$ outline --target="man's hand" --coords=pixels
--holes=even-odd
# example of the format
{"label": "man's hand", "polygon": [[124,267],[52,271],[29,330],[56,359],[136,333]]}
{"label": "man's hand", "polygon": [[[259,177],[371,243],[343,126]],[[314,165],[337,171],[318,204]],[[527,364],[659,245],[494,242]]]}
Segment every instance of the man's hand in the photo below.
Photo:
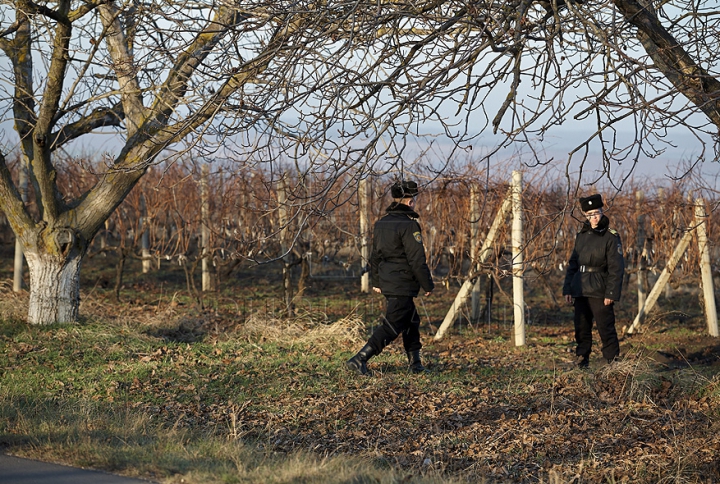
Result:
{"label": "man's hand", "polygon": [[565,295],[565,300],[567,304],[571,305],[573,301],[573,299],[571,295]]}
{"label": "man's hand", "polygon": [[432,292],[430,291],[426,292],[425,292],[424,296],[426,297],[430,296]]}
{"label": "man's hand", "polygon": [[611,299],[607,298],[604,299],[604,304],[605,306],[609,306],[613,304],[615,302]]}
{"label": "man's hand", "polygon": [[382,293],[381,289],[377,287],[373,287],[373,291],[380,294]]}

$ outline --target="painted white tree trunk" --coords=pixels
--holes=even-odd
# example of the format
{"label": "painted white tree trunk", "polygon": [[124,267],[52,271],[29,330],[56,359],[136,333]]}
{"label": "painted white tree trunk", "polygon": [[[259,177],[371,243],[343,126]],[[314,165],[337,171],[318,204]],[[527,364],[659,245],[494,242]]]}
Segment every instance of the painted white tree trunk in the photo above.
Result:
{"label": "painted white tree trunk", "polygon": [[74,251],[66,258],[32,252],[26,253],[26,259],[29,267],[30,283],[30,296],[28,318],[30,324],[46,325],[57,323],[77,322],[80,299],[79,293],[80,283],[79,277],[82,255]]}

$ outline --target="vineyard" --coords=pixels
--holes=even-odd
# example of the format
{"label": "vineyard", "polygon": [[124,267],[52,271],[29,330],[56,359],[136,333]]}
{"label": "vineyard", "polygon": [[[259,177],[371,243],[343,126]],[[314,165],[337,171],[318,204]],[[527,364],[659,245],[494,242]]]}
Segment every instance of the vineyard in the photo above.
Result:
{"label": "vineyard", "polygon": [[[541,483],[720,483],[720,349],[715,301],[720,287],[720,177],[717,173],[720,120],[720,16],[713,2],[611,0],[607,2],[511,0],[500,2],[5,2],[1,8],[0,165],[0,452],[172,483]],[[417,299],[425,374],[410,374],[401,344],[391,344],[371,361],[373,378],[351,375],[344,364],[382,320],[386,299],[369,288],[368,259],[373,226],[390,203],[389,186],[400,178],[418,182],[417,211],[435,290]],[[610,365],[600,357],[596,338],[588,368],[576,368],[572,309],[560,294],[567,262],[583,218],[577,198],[599,192],[626,264],[621,300],[614,303],[621,357]],[[639,175],[640,169],[664,175],[656,180]]]}
{"label": "vineyard", "polygon": [[[91,245],[81,272],[81,320],[77,325],[44,326],[24,325],[27,292],[12,293],[9,282],[1,284],[0,376],[0,447],[17,455],[97,468],[167,482],[402,482],[445,483],[468,482],[718,482],[717,375],[720,345],[705,329],[697,242],[690,244],[641,333],[621,336],[622,362],[613,368],[604,366],[595,347],[589,373],[573,369],[572,309],[563,305],[560,293],[565,264],[582,217],[559,185],[526,177],[523,193],[526,346],[515,347],[512,340],[513,310],[509,222],[502,225],[489,259],[481,266],[482,308],[477,316],[464,306],[443,341],[432,338],[477,259],[473,241],[483,241],[510,185],[503,179],[488,181],[485,173],[468,170],[440,180],[419,174],[426,187],[418,201],[428,258],[438,285],[431,296],[418,299],[427,376],[408,375],[401,346],[396,343],[370,362],[377,377],[358,380],[342,367],[379,321],[384,308],[382,296],[361,292],[361,212],[366,204],[372,224],[389,202],[386,177],[371,180],[368,204],[359,203],[357,181],[298,180],[287,170],[282,177],[260,172],[236,173],[196,169],[190,162],[151,172],[121,205]],[[630,186],[615,195],[605,192],[609,218],[624,242],[627,273],[623,296],[616,308],[619,330],[629,325],[637,313],[638,275],[645,273],[648,286],[654,282],[686,230],[692,228],[700,192],[680,183],[667,187]],[[704,193],[713,265],[718,259],[716,201]],[[3,226],[1,279],[12,279],[12,234]],[[80,175],[66,170],[60,179],[79,194],[84,182]],[[203,290],[202,260],[207,260],[212,288]]]}
{"label": "vineyard", "polygon": [[[115,280],[102,282],[111,286],[120,299],[128,259],[142,259],[142,273],[151,274],[165,268],[183,275],[185,294],[201,303],[203,293],[232,282],[234,275],[260,268],[263,274],[286,273],[283,301],[288,311],[302,297],[309,281],[358,280],[365,270],[360,245],[372,235],[361,231],[361,211],[367,217],[370,229],[390,202],[388,187],[392,180],[390,176],[370,178],[367,205],[361,209],[357,181],[351,178],[331,180],[300,178],[290,169],[272,172],[246,170],[239,172],[185,162],[154,168],[131,193],[98,233],[86,256],[88,261],[100,258],[115,265]],[[477,252],[508,191],[509,176],[493,179],[469,166],[441,178],[419,172],[416,177],[424,188],[418,204],[427,255],[435,280],[449,289],[457,287],[477,264]],[[625,248],[626,284],[642,270],[650,282],[657,278],[684,232],[694,226],[695,205],[703,194],[689,178],[661,186],[628,183],[622,191],[604,193],[611,225],[619,232]],[[522,198],[524,229],[523,261],[527,286],[539,286],[553,302],[577,231],[583,220],[574,198],[556,181],[536,178],[526,178]],[[511,261],[509,223],[501,226],[490,257],[479,270],[498,288],[510,274]],[[699,280],[699,256],[696,243],[691,244],[672,277],[666,295],[675,289],[695,291]],[[77,197],[93,182],[87,164],[63,163],[59,177],[62,190]],[[718,261],[717,200],[705,194],[711,261]],[[7,248],[14,238],[7,224],[0,221],[0,235]],[[626,298],[632,298],[636,285],[625,288]]]}

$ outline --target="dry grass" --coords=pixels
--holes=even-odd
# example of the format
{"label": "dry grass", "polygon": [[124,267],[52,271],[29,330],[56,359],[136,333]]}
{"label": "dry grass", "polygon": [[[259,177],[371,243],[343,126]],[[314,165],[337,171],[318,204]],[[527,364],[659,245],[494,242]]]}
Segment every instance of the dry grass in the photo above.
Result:
{"label": "dry grass", "polygon": [[[288,321],[257,314],[239,322],[236,315],[169,305],[111,305],[99,297],[84,297],[82,324],[57,328],[30,327],[8,318],[4,323],[0,355],[0,441],[15,454],[150,478],[166,483],[374,483],[539,482],[558,484],[577,482],[705,482],[720,477],[708,452],[720,449],[717,407],[720,403],[720,378],[690,365],[673,372],[660,367],[649,356],[653,335],[624,342],[624,359],[611,366],[597,365],[586,371],[554,366],[568,355],[567,336],[555,326],[546,333],[536,326],[530,328],[528,349],[516,349],[495,333],[451,335],[438,344],[425,340],[431,374],[410,376],[391,349],[373,361],[379,375],[370,379],[351,378],[342,367],[349,351],[363,341],[368,327],[353,314],[330,323],[323,314],[302,314]],[[10,314],[24,303],[4,284],[0,314]],[[675,342],[678,336],[662,332],[661,336]]]}
{"label": "dry grass", "polygon": [[366,325],[362,320],[354,316],[348,316],[330,324],[320,324],[310,328],[310,330],[300,334],[296,338],[297,343],[312,343],[315,345],[334,347],[337,343],[346,342],[356,345],[364,341],[366,332]]}
{"label": "dry grass", "polygon": [[369,459],[344,455],[328,457],[301,451],[285,454],[265,452],[240,440],[214,433],[199,433],[179,425],[158,425],[153,415],[134,409],[110,409],[96,402],[83,402],[73,405],[11,401],[4,400],[4,405],[14,408],[12,435],[24,435],[8,442],[14,455],[70,465],[100,469],[128,476],[148,478],[161,483],[209,484],[220,483],[322,483],[326,484],[357,483],[376,483],[397,484],[409,482],[421,484],[452,484],[460,481],[450,477],[438,475],[430,470],[420,475],[380,466]]}

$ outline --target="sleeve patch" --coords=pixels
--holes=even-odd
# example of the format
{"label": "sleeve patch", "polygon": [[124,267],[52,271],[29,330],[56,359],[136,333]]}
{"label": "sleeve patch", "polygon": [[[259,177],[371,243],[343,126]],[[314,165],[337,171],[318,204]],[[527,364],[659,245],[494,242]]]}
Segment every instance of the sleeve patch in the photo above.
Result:
{"label": "sleeve patch", "polygon": [[418,243],[422,243],[422,237],[421,232],[418,231],[413,233],[413,236]]}

